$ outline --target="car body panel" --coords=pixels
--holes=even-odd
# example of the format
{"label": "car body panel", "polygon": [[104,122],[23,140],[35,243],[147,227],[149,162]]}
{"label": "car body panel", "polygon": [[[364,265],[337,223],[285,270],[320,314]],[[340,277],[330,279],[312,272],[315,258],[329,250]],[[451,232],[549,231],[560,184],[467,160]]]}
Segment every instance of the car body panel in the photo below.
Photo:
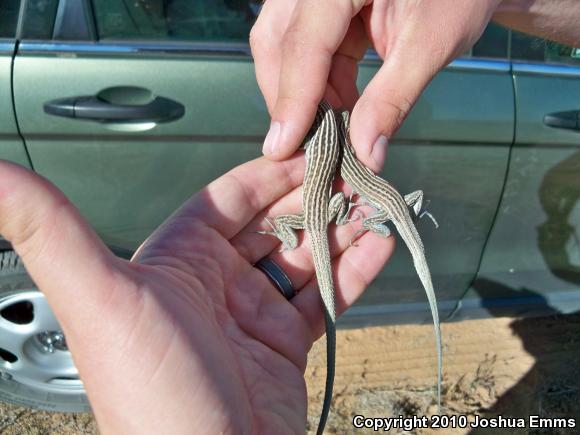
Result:
{"label": "car body panel", "polygon": [[[25,26],[14,65],[14,95],[19,127],[36,170],[54,182],[73,201],[108,245],[130,254],[176,207],[207,183],[237,165],[261,155],[260,148],[269,123],[268,113],[257,85],[249,46],[244,41],[256,8],[233,10],[209,2],[179,10],[179,25],[173,23],[177,9],[159,22],[132,19],[118,13],[108,16],[108,2],[99,3],[101,15],[89,17],[95,10],[69,7],[74,3],[65,1],[62,8],[52,1],[51,18],[39,22],[40,8],[25,11],[37,25]],[[453,62],[433,79],[388,147],[389,157],[382,175],[405,193],[421,188],[441,228],[435,229],[427,218],[419,222],[443,318],[456,310],[467,291],[464,307],[475,301],[470,289],[482,261],[478,283],[505,267],[505,245],[517,221],[504,218],[499,206],[504,188],[511,201],[535,189],[516,179],[519,152],[532,143],[525,133],[553,148],[570,147],[570,133],[545,128],[524,105],[544,104],[556,95],[562,84],[549,80],[526,84],[507,58],[516,53],[540,55],[535,41],[530,52],[520,34],[514,47],[511,32],[492,24],[466,56]],[[407,250],[401,245],[384,270],[342,322],[347,323],[373,316],[377,322],[430,321],[430,312]],[[185,116],[167,123],[108,124],[48,115],[42,108],[46,102],[70,97],[114,95],[123,104],[134,104],[134,89],[138,95],[163,96],[184,105]],[[382,64],[380,58],[369,52],[360,66],[358,84],[361,92]],[[191,23],[205,14],[211,18],[192,33]],[[222,22],[224,13],[241,26],[233,30]],[[60,35],[80,28],[86,30],[63,42]],[[538,214],[540,210],[522,205],[522,211]],[[143,5],[135,3],[131,12],[141,14]],[[497,213],[493,235],[500,241],[488,240]],[[554,162],[567,157],[550,152]],[[549,46],[547,53],[568,53]],[[518,120],[518,145],[513,148]],[[544,99],[543,92],[554,94]],[[500,57],[494,61],[484,56]]]}
{"label": "car body panel", "polygon": [[29,162],[23,142],[19,135],[13,110],[11,84],[12,71],[12,58],[15,47],[15,43],[11,41],[4,41],[0,40],[0,158],[6,160],[14,162],[26,167],[30,167]]}
{"label": "car body panel", "polygon": [[[15,62],[15,94],[20,126],[36,170],[54,182],[70,198],[109,245],[133,250],[183,201],[210,181],[235,166],[260,155],[261,144],[269,123],[268,113],[256,83],[251,58],[241,53],[250,49],[241,47],[238,53],[188,51],[185,44],[178,53],[168,47],[123,53],[123,44],[115,45],[115,52],[107,52],[104,45],[84,45],[53,45],[49,48],[23,42]],[[389,160],[383,174],[404,192],[424,188],[427,199],[433,200],[432,211],[442,223],[438,231],[426,220],[420,223],[439,296],[451,308],[475,276],[482,247],[489,231],[502,188],[513,131],[514,112],[511,80],[507,64],[470,62],[463,61],[438,75],[417,104],[391,146]],[[123,132],[101,123],[51,116],[42,111],[43,104],[56,99],[87,95],[98,95],[105,90],[123,86],[139,87],[183,104],[186,109],[183,118],[140,132]],[[406,250],[399,249],[393,260],[362,298],[360,306],[415,303],[422,316],[429,314],[425,298]],[[359,85],[363,88],[380,65],[371,59],[361,66]],[[455,214],[451,205],[462,200],[463,213]],[[479,179],[486,176],[493,180],[482,186]],[[43,72],[41,79],[37,73],[39,67]]]}
{"label": "car body panel", "polygon": [[[513,140],[514,119],[513,89],[508,63],[460,60],[438,74],[423,94],[390,145],[383,176],[394,183],[403,194],[422,188],[427,200],[431,201],[428,208],[441,225],[436,230],[428,218],[421,219],[418,225],[426,250],[442,317],[451,311],[459,298],[475,277],[482,250],[491,227],[503,186],[510,146]],[[430,321],[430,312],[425,300],[424,291],[417,277],[408,250],[399,242],[399,247],[383,271],[348,315],[359,318],[382,312],[380,322]],[[364,86],[376,71],[376,65],[362,65],[360,73],[360,85]]]}
{"label": "car body panel", "polygon": [[[16,78],[15,83],[16,105],[23,134],[30,142],[28,146],[36,171],[52,180],[76,205],[108,244],[134,250],[174,209],[201,187],[233,167],[260,155],[259,145],[268,127],[267,111],[256,86],[252,63],[234,60],[198,57],[192,59],[181,57],[142,58],[62,57],[18,56],[15,64]],[[187,109],[183,118],[143,132],[118,132],[101,123],[56,117],[43,113],[43,104],[50,100],[81,95],[95,95],[107,88],[126,85],[137,86],[182,103]],[[43,67],[43,78],[39,83],[35,70]],[[39,86],[29,86],[35,79]],[[74,77],[69,77],[68,71],[74,71]]]}
{"label": "car body panel", "polygon": [[482,312],[473,311],[472,316],[512,313],[525,315],[575,312],[580,310],[580,242],[578,230],[580,226],[580,130],[556,129],[543,124],[544,116],[551,113],[580,109],[580,68],[572,67],[514,63],[513,71],[517,102],[517,118],[516,141],[512,153],[506,186],[496,220],[485,251],[477,280],[464,301],[465,305],[479,305]]}
{"label": "car body panel", "polygon": [[[247,37],[262,3],[256,0],[229,2],[214,0],[122,3],[117,0],[27,0],[10,0],[0,12],[0,38],[17,36],[19,42],[0,40],[0,157],[30,166],[56,184],[74,203],[105,242],[118,255],[128,259],[143,240],[186,199],[231,168],[261,155],[261,147],[270,119],[257,84]],[[580,109],[580,73],[577,68],[545,65],[551,61],[574,64],[572,47],[548,43],[490,24],[477,44],[433,79],[390,144],[383,176],[405,194],[422,188],[428,209],[439,221],[438,230],[427,217],[417,222],[433,277],[441,321],[493,315],[533,315],[580,311],[580,205],[580,133],[550,128],[542,123],[545,114]],[[338,321],[341,327],[391,323],[431,322],[431,313],[406,246],[400,245],[387,265],[356,304]],[[74,119],[81,113],[75,105],[48,115],[46,103],[87,96],[102,109],[104,100],[122,105],[115,113],[131,111],[159,96],[182,105],[185,110],[164,121],[99,122]],[[86,410],[83,390],[67,390],[65,400],[43,390],[22,389],[17,377],[0,385],[6,399],[47,409]],[[361,93],[383,63],[370,51],[360,65],[358,85]],[[0,237],[0,249],[13,259],[17,258],[10,245]],[[531,58],[545,63],[519,63],[512,60]],[[17,296],[27,292],[19,283]],[[34,289],[32,298],[44,297]]]}

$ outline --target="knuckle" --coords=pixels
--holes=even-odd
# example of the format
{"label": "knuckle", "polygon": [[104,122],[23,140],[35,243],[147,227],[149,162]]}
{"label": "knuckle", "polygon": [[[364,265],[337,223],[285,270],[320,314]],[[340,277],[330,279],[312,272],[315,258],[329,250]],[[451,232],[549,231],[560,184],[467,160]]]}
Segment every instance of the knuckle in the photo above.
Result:
{"label": "knuckle", "polygon": [[259,54],[270,51],[275,48],[279,48],[280,42],[282,38],[284,30],[284,25],[280,23],[279,17],[262,11],[254,24],[250,30],[249,35],[249,44],[253,53],[256,52]]}
{"label": "knuckle", "polygon": [[304,44],[303,39],[299,34],[299,33],[294,27],[290,27],[284,34],[281,41],[281,48],[282,52],[286,55],[291,55],[300,52],[300,47]]}
{"label": "knuckle", "polygon": [[51,247],[59,243],[62,239],[66,230],[61,223],[69,220],[64,216],[74,213],[74,207],[63,195],[62,199],[57,197],[48,205],[44,209],[31,211],[20,223],[14,243],[19,248],[26,251],[25,255],[38,257],[39,256],[50,254]]}
{"label": "knuckle", "polygon": [[276,29],[273,29],[269,23],[262,23],[259,19],[250,30],[249,37],[249,44],[253,54],[261,54],[269,51],[278,46],[278,43],[281,37]]}
{"label": "knuckle", "polygon": [[262,29],[257,23],[251,29],[249,35],[249,43],[252,51],[256,50],[260,50],[268,39],[266,38]]}

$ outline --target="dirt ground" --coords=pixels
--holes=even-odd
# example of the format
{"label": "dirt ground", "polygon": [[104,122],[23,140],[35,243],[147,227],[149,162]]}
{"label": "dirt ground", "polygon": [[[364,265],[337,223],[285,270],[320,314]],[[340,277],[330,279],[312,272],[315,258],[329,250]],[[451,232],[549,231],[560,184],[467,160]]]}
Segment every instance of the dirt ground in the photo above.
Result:
{"label": "dirt ground", "polygon": [[[554,429],[524,428],[508,432],[523,434],[565,434],[580,433],[580,314],[536,319],[517,319],[503,318],[443,324],[444,354],[443,412],[449,415],[465,415],[470,422],[478,415],[483,417],[504,416],[528,418],[532,413],[544,418],[575,418],[576,429]],[[436,413],[434,387],[436,370],[435,349],[431,326],[404,325],[338,331],[337,364],[334,401],[327,427],[328,433],[373,433],[372,429],[355,429],[352,424],[354,416],[376,417],[430,415]],[[90,415],[63,415],[46,413],[0,404],[0,434],[97,434],[96,424]],[[310,355],[307,373],[309,397],[309,429],[315,428],[321,407],[325,374],[325,342],[318,341]],[[449,434],[494,433],[491,429],[480,431],[466,427],[453,429],[416,429],[404,433],[426,434],[435,432]],[[388,433],[403,433],[403,430],[392,430]],[[496,433],[506,433],[505,429]]]}

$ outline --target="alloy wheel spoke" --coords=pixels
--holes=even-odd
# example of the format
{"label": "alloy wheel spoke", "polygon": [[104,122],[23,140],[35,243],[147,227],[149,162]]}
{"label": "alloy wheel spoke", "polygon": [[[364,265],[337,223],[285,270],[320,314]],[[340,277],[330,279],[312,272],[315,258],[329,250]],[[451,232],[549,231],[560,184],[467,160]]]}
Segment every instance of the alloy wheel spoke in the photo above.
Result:
{"label": "alloy wheel spoke", "polygon": [[20,325],[16,325],[0,317],[0,348],[10,352],[16,355],[20,354],[25,341],[29,335],[28,331]]}
{"label": "alloy wheel spoke", "polygon": [[60,330],[60,326],[46,298],[42,297],[41,298],[37,298],[33,301],[34,311],[34,318],[32,325],[37,334],[46,331],[56,331]]}

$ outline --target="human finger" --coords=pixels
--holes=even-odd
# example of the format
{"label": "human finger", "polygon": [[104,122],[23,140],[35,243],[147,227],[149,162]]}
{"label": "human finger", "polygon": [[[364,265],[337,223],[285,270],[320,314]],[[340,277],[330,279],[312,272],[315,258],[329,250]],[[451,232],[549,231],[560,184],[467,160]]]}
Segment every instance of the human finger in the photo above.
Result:
{"label": "human finger", "polygon": [[359,160],[375,171],[379,171],[384,162],[388,141],[400,126],[427,85],[442,68],[467,49],[479,38],[499,0],[421,3],[376,1],[372,8],[365,8],[361,14],[372,42],[377,52],[384,60],[382,66],[367,86],[353,111],[351,119],[351,139]]}
{"label": "human finger", "polygon": [[[70,201],[49,181],[26,169],[11,163],[0,161],[0,177],[2,184],[0,191],[0,233],[11,242],[16,252],[20,255],[29,274],[46,296],[67,335],[67,339],[72,339],[75,334],[82,334],[82,329],[74,326],[90,324],[91,318],[102,315],[102,310],[121,285],[123,277],[122,269],[128,265],[114,256],[104,244]],[[82,301],[86,309],[79,311],[73,301]]]}
{"label": "human finger", "polygon": [[272,111],[272,122],[264,143],[263,151],[266,156],[277,160],[286,159],[297,149],[310,127],[318,105],[324,94],[326,89],[333,57],[345,37],[351,20],[365,4],[365,0],[353,0],[349,2],[338,0],[323,2],[316,0],[299,0],[294,9],[292,17],[281,41],[281,55],[280,70],[276,102]]}
{"label": "human finger", "polygon": [[283,35],[287,28],[295,5],[295,1],[285,0],[268,0],[263,4],[258,17],[250,32],[249,42],[254,62],[255,72],[258,85],[264,97],[267,107],[271,114],[277,97],[281,57],[280,45]]}

